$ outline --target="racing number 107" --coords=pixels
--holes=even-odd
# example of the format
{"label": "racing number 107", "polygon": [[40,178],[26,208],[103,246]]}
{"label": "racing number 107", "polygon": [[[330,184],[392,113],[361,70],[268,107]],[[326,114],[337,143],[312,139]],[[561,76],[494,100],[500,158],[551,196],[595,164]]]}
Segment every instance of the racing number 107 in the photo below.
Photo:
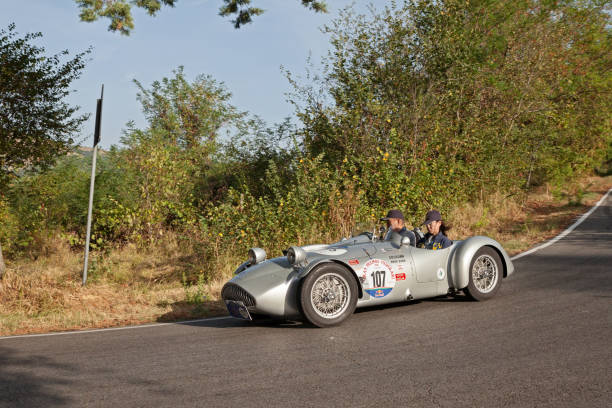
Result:
{"label": "racing number 107", "polygon": [[384,287],[386,274],[386,271],[382,270],[380,271],[375,271],[371,273],[372,282],[374,287]]}

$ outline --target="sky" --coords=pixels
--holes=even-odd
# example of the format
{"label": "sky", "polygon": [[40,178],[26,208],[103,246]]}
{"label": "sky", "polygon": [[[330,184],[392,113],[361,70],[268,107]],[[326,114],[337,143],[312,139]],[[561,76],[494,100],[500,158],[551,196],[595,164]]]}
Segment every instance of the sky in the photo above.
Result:
{"label": "sky", "polygon": [[[224,83],[227,90],[232,93],[231,103],[240,110],[259,116],[270,126],[295,113],[285,94],[292,89],[280,69],[281,65],[295,75],[304,75],[308,56],[317,65],[329,49],[329,38],[319,29],[338,15],[340,9],[352,5],[357,12],[367,13],[366,2],[356,2],[352,0],[327,0],[329,14],[315,13],[302,6],[300,0],[254,0],[253,5],[267,10],[263,15],[255,17],[253,23],[236,30],[228,19],[217,14],[223,0],[179,0],[175,8],[163,7],[156,17],[151,17],[138,9],[133,9],[135,28],[129,37],[107,31],[108,19],[102,19],[92,23],[80,22],[78,5],[72,0],[0,0],[0,28],[5,29],[13,22],[20,37],[29,32],[42,32],[43,37],[34,44],[44,47],[48,56],[67,49],[72,56],[92,46],[92,52],[80,78],[72,83],[72,92],[66,100],[70,105],[79,105],[82,113],[92,113],[90,119],[84,124],[81,134],[75,137],[78,144],[88,146],[92,145],[96,102],[104,83],[104,97],[101,146],[106,149],[120,142],[120,136],[128,121],[134,121],[137,127],[143,128],[146,124],[136,97],[137,88],[131,80],[136,79],[147,88],[156,80],[172,76],[172,71],[182,65],[188,80],[193,80],[198,74],[210,75],[216,80]],[[377,0],[372,3],[378,7],[387,1]]]}

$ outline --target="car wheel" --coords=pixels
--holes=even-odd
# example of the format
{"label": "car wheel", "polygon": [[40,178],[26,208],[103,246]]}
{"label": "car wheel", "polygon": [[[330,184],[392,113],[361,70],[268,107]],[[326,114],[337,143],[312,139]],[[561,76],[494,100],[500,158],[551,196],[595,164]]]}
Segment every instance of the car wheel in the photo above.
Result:
{"label": "car wheel", "polygon": [[354,312],[358,296],[358,286],[352,273],[342,266],[334,263],[327,263],[316,268],[305,277],[300,290],[300,300],[301,310],[306,320],[318,327],[327,327],[340,324]]}
{"label": "car wheel", "polygon": [[468,296],[474,300],[479,301],[487,300],[495,295],[501,285],[501,281],[503,277],[503,268],[501,260],[498,253],[493,249],[489,247],[482,247],[475,254],[470,264],[469,277],[469,283],[465,291]]}

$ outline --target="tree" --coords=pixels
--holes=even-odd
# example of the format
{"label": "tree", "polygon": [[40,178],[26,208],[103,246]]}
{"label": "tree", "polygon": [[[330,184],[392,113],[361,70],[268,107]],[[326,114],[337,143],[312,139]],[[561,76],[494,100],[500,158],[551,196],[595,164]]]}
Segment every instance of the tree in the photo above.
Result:
{"label": "tree", "polygon": [[0,59],[1,63],[0,76],[0,187],[8,175],[26,166],[34,166],[50,164],[54,158],[68,151],[73,141],[72,136],[89,115],[77,115],[78,106],[69,106],[63,99],[68,95],[71,82],[78,78],[85,65],[85,56],[90,50],[78,54],[73,58],[65,62],[60,61],[61,57],[68,55],[68,50],[52,56],[45,56],[45,49],[31,44],[33,40],[42,37],[42,33],[30,33],[21,38],[17,37],[14,24],[10,24],[7,31],[0,29]]}
{"label": "tree", "polygon": [[[140,191],[140,201],[136,209],[143,224],[143,234],[149,237],[166,226],[184,223],[194,218],[193,213],[197,202],[210,196],[205,187],[214,156],[219,147],[218,138],[223,131],[238,125],[244,115],[229,103],[231,95],[222,84],[208,76],[198,75],[192,83],[188,81],[183,72],[183,68],[179,66],[172,77],[153,82],[150,88],[145,88],[140,82],[134,81],[139,88],[138,99],[148,123],[147,128],[142,130],[130,125],[121,140],[126,147],[122,154],[124,159],[122,166],[126,173],[132,175]],[[200,194],[193,195],[197,184]]]}
{"label": "tree", "polygon": [[[68,95],[71,82],[79,77],[85,65],[85,56],[90,50],[78,54],[66,62],[61,61],[62,57],[68,55],[68,51],[46,57],[44,48],[31,45],[32,40],[42,37],[42,33],[31,33],[19,38],[16,33],[14,24],[9,24],[8,31],[0,29],[0,189],[5,188],[9,176],[24,167],[41,166],[49,164],[58,156],[68,151],[73,141],[71,136],[89,116],[77,114],[79,107],[70,107],[63,99]],[[0,247],[0,275],[5,268]]]}
{"label": "tree", "polygon": [[[78,6],[81,10],[80,17],[82,21],[91,22],[96,21],[99,17],[110,18],[109,31],[118,31],[122,34],[129,35],[134,26],[133,18],[131,11],[133,6],[143,9],[151,16],[155,16],[162,6],[174,7],[178,0],[75,0]],[[255,7],[251,7],[251,0],[223,0],[223,4],[219,10],[219,15],[224,17],[236,15],[235,19],[231,21],[237,29],[246,24],[251,23],[254,16],[261,15],[265,10]],[[301,0],[302,5],[316,12],[327,12],[327,7],[325,1],[307,0]]]}
{"label": "tree", "polygon": [[209,76],[198,75],[193,83],[189,83],[184,74],[182,65],[174,73],[174,78],[164,78],[160,81],[154,81],[150,89],[146,89],[139,81],[134,81],[139,89],[138,99],[142,106],[143,112],[148,122],[151,133],[162,134],[171,144],[183,149],[205,148],[209,154],[216,142],[220,129],[242,116],[235,108],[228,103],[231,94],[226,91],[223,83],[219,83]]}

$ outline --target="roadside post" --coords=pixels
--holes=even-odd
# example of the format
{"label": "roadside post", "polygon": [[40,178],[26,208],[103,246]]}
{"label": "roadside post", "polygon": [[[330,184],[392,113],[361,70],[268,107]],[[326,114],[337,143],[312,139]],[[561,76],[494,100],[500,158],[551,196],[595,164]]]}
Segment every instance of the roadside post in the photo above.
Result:
{"label": "roadside post", "polygon": [[104,85],[102,85],[101,92],[101,96],[97,101],[93,148],[92,168],[90,185],[89,204],[88,209],[87,224],[85,246],[84,266],[82,280],[82,285],[85,286],[87,279],[88,261],[90,242],[92,212],[95,180],[96,164],[98,145],[100,138],[103,94],[104,90]]}

